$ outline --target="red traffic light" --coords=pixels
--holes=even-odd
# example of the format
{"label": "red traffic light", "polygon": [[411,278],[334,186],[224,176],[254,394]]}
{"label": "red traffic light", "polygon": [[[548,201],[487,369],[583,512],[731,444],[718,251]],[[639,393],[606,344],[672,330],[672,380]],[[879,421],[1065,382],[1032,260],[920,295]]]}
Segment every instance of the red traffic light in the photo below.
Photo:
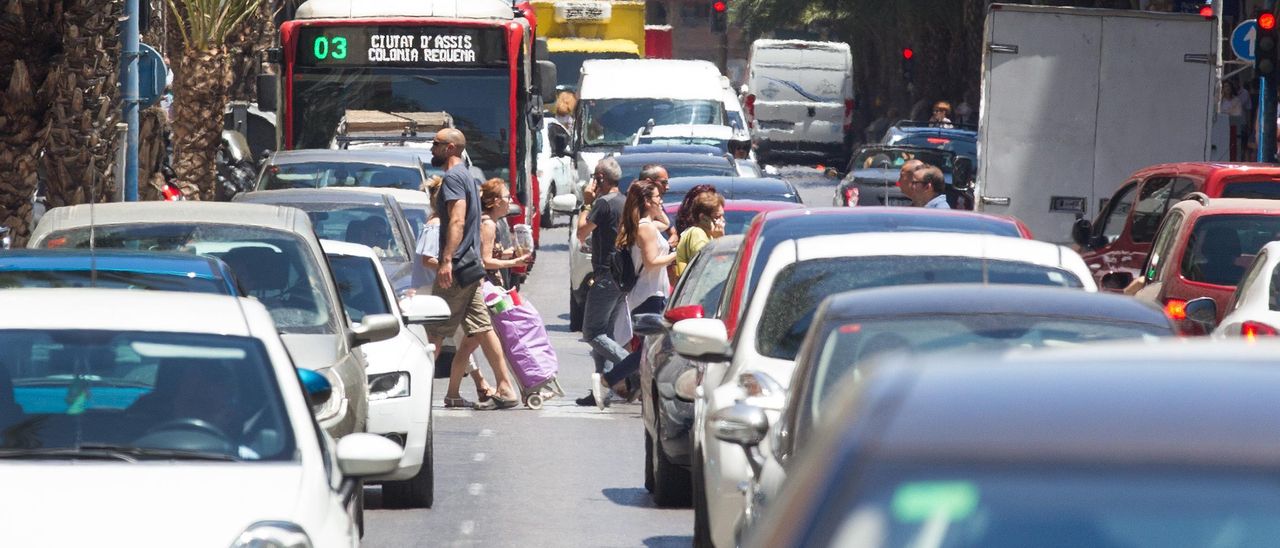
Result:
{"label": "red traffic light", "polygon": [[913,58],[914,52],[912,48],[903,48],[902,53],[902,58],[908,60]]}
{"label": "red traffic light", "polygon": [[1267,12],[1269,13],[1264,13],[1258,16],[1257,20],[1257,24],[1260,29],[1266,31],[1272,31],[1276,26],[1276,18],[1275,14]]}
{"label": "red traffic light", "polygon": [[727,11],[727,3],[722,0],[718,0],[712,3],[712,10],[718,13],[723,13]]}
{"label": "red traffic light", "polygon": [[1205,18],[1212,18],[1214,15],[1213,6],[1210,4],[1206,4],[1199,9],[1199,15]]}

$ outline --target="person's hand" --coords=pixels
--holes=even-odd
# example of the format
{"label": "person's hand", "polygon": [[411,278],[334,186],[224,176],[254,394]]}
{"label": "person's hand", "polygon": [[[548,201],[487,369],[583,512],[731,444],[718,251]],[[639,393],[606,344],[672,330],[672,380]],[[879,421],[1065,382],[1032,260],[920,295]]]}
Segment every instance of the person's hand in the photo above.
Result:
{"label": "person's hand", "polygon": [[589,205],[593,203],[596,196],[596,183],[594,175],[583,188],[582,192],[584,204]]}
{"label": "person's hand", "polygon": [[442,261],[437,272],[437,282],[441,288],[447,289],[453,286],[452,261],[450,260],[448,261]]}
{"label": "person's hand", "polygon": [[671,248],[677,247],[679,242],[679,235],[672,230],[668,238],[668,242]]}
{"label": "person's hand", "polygon": [[712,224],[712,228],[710,236],[713,238],[717,238],[721,237],[725,235],[726,221],[722,216],[721,218],[715,219]]}
{"label": "person's hand", "polygon": [[516,265],[523,263],[527,264],[531,264],[533,261],[533,257],[532,253],[527,253],[513,259]]}

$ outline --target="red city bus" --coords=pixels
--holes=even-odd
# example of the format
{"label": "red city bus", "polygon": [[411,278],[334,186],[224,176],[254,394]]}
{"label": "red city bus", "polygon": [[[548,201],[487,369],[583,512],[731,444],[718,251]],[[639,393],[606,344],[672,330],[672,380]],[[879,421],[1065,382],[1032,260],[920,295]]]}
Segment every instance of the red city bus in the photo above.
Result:
{"label": "red city bus", "polygon": [[509,224],[531,224],[536,244],[539,234],[535,143],[543,109],[538,86],[555,80],[554,68],[535,61],[533,10],[502,0],[430,0],[386,2],[376,0],[312,0],[299,7],[294,18],[281,26],[282,64],[281,138],[284,149],[330,148],[348,111],[371,111],[394,114],[448,113],[456,127],[465,133],[470,161],[488,177],[507,179],[513,200],[520,212],[508,218]]}

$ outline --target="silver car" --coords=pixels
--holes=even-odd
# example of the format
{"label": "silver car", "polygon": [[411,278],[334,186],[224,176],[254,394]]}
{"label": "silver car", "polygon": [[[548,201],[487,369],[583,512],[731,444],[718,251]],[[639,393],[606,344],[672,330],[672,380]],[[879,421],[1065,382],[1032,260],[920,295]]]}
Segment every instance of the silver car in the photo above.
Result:
{"label": "silver car", "polygon": [[359,324],[351,324],[342,308],[329,266],[306,214],[299,209],[252,204],[203,202],[136,202],[70,206],[50,210],[41,220],[27,244],[32,248],[82,248],[95,247],[188,252],[220,258],[232,268],[244,294],[258,299],[267,307],[296,366],[322,373],[333,387],[334,397],[312,409],[318,421],[334,437],[366,430],[368,399],[365,358],[356,346],[396,336],[400,321],[393,315],[368,316]]}

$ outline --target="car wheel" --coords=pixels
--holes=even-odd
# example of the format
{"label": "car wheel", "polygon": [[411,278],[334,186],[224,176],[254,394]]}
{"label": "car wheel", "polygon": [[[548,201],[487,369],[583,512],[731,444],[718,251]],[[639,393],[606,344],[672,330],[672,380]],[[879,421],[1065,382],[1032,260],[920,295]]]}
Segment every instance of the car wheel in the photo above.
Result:
{"label": "car wheel", "polygon": [[434,478],[433,463],[433,427],[429,422],[424,450],[422,467],[414,477],[403,481],[389,482],[383,483],[383,505],[388,508],[430,508],[433,503]]}
{"label": "car wheel", "polygon": [[644,482],[644,487],[648,492],[652,493],[654,488],[653,461],[653,442],[650,434],[646,428],[644,432],[645,439]]}
{"label": "car wheel", "polygon": [[661,424],[654,429],[658,435],[653,441],[652,447],[653,473],[653,496],[655,504],[659,507],[669,508],[676,507],[689,507],[691,503],[692,486],[690,471],[670,461],[657,440],[660,439]]}
{"label": "car wheel", "polygon": [[360,538],[363,538],[365,532],[364,519],[364,506],[365,502],[364,485],[363,481],[359,481],[356,486],[357,494],[354,498],[352,511],[354,519],[358,532]]}
{"label": "car wheel", "polygon": [[548,199],[547,200],[541,215],[540,227],[548,230],[554,226],[554,214],[551,206],[553,198],[556,196],[554,183],[547,192]]}
{"label": "car wheel", "polygon": [[692,493],[694,516],[694,527],[693,548],[712,548],[710,536],[708,519],[706,508],[705,480],[702,470],[702,459],[701,450],[695,452],[692,464]]}

